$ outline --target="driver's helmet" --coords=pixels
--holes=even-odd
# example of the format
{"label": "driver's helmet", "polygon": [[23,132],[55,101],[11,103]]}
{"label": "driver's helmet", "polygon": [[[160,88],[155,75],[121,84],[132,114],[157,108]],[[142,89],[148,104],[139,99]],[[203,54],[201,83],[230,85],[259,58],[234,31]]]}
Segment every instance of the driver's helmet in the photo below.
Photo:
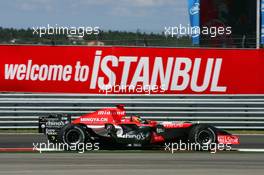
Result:
{"label": "driver's helmet", "polygon": [[141,123],[142,119],[138,116],[131,116],[131,121],[134,122]]}

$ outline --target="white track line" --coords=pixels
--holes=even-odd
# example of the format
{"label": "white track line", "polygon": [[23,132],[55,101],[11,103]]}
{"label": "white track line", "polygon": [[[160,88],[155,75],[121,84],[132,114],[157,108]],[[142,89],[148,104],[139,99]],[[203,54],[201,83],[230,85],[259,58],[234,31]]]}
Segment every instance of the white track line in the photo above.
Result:
{"label": "white track line", "polygon": [[43,148],[39,149],[41,148],[37,148],[34,150],[41,152],[39,153],[44,152],[60,152],[65,151],[61,149],[57,149],[45,148],[41,149]]}
{"label": "white track line", "polygon": [[255,133],[251,134],[234,134],[232,135],[245,136],[264,136],[264,133],[254,134]]}
{"label": "white track line", "polygon": [[264,154],[264,149],[235,149],[235,151],[242,152],[263,152]]}

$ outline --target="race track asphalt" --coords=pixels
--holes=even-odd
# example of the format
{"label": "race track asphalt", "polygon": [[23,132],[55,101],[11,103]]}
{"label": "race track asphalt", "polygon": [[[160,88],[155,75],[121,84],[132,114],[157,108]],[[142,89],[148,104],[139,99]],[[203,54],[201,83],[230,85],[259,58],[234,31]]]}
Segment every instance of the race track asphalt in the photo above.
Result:
{"label": "race track asphalt", "polygon": [[0,153],[0,174],[7,175],[11,174],[14,175],[50,175],[54,174],[59,175],[80,175],[84,174],[89,175],[96,175],[100,174],[109,175],[135,175],[139,174],[150,175],[168,175],[172,174],[197,175],[263,175],[264,169],[264,154],[248,153],[237,153],[239,152],[210,154],[211,153],[177,153],[173,154],[167,153],[138,153],[104,153],[87,153],[83,154],[73,153],[46,153],[42,154],[36,153]]}
{"label": "race track asphalt", "polygon": [[[139,174],[150,175],[168,175],[172,174],[197,175],[264,175],[264,153],[255,153],[228,151],[230,152],[218,152],[214,154],[207,152],[178,152],[172,153],[159,150],[150,151],[134,150],[124,151],[87,151],[83,154],[70,152],[34,153],[0,153],[0,175],[36,175],[50,175],[54,174],[59,175],[76,175],[87,174],[96,175],[100,174],[109,175],[135,175]],[[46,138],[42,135],[22,134],[24,135],[8,134],[0,134],[0,148],[21,148],[32,147],[32,143],[42,142],[46,142]],[[248,135],[246,136],[241,136],[241,145],[237,148],[264,148],[264,135]]]}

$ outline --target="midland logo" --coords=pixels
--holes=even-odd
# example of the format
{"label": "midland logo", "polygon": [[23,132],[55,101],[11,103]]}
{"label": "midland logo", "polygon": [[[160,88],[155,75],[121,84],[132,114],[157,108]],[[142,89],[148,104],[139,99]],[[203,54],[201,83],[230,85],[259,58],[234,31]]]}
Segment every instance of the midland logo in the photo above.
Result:
{"label": "midland logo", "polygon": [[108,111],[98,111],[98,115],[124,115],[125,113],[125,111],[110,111],[106,110]]}
{"label": "midland logo", "polygon": [[201,3],[198,2],[194,3],[195,4],[191,7],[190,11],[190,15],[195,15],[199,13],[200,9],[200,4]]}

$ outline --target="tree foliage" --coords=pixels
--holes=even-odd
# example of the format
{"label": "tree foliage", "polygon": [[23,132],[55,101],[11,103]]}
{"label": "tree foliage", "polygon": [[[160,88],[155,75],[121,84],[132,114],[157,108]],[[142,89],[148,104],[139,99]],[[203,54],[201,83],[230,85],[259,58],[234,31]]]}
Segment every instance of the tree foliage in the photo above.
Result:
{"label": "tree foliage", "polygon": [[52,45],[86,45],[90,41],[100,41],[104,43],[104,45],[110,45],[133,46],[150,46],[173,47],[188,47],[192,46],[191,42],[191,38],[189,36],[173,37],[167,37],[163,34],[155,33],[143,33],[139,31],[134,32],[120,31],[102,31],[97,35],[91,34],[93,35],[86,35],[82,38],[74,37],[70,37],[66,35],[45,35],[41,37],[34,33],[33,29],[29,28],[28,29],[24,29],[4,28],[0,27],[0,44],[29,44]]}

